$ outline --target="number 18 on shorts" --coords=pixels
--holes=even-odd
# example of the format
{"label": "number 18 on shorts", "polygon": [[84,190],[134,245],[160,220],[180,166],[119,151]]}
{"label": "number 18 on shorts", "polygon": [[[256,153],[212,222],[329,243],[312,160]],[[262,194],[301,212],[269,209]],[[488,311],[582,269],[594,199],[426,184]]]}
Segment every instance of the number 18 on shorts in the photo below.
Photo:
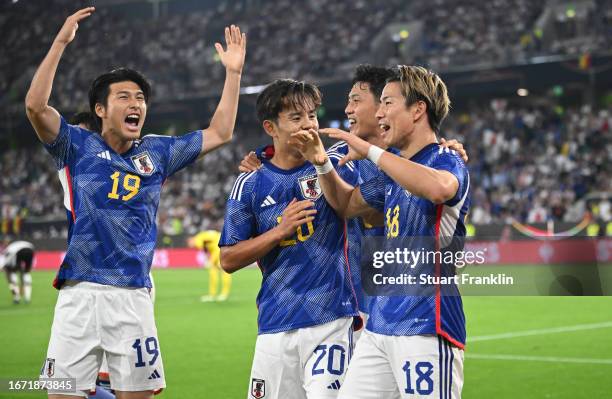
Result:
{"label": "number 18 on shorts", "polygon": [[463,382],[463,350],[453,346],[441,337],[430,335],[404,336],[388,336],[365,331],[359,341],[338,398],[343,399],[415,399],[419,398],[436,399],[460,399]]}

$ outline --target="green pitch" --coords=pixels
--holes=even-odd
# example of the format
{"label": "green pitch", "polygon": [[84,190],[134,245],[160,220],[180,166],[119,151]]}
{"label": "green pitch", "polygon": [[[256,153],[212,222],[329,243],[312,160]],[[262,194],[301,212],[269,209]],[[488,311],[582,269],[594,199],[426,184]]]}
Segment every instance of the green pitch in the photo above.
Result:
{"label": "green pitch", "polygon": [[[468,324],[468,337],[473,339],[466,350],[464,398],[572,398],[612,398],[612,297],[466,297],[464,301]],[[200,303],[199,298],[207,286],[207,273],[202,270],[163,270],[154,272],[157,288],[156,315],[168,387],[160,398],[187,398],[242,399],[246,397],[252,352],[256,336],[256,315],[255,298],[260,282],[260,272],[254,268],[235,273],[231,298],[225,303]],[[57,292],[50,286],[54,273],[37,271],[34,275],[33,304],[12,306],[5,280],[0,283],[0,378],[36,378],[44,359]],[[4,393],[0,398],[45,398],[44,394]]]}

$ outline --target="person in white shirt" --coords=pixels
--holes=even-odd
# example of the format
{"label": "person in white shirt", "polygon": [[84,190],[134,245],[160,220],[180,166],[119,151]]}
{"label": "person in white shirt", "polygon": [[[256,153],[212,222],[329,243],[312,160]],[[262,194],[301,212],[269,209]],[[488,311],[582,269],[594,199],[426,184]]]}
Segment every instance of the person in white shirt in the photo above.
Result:
{"label": "person in white shirt", "polygon": [[34,255],[34,245],[27,241],[14,241],[7,246],[2,252],[0,264],[5,271],[14,304],[19,304],[23,295],[24,302],[28,304],[31,300],[32,288],[32,282],[31,271]]}

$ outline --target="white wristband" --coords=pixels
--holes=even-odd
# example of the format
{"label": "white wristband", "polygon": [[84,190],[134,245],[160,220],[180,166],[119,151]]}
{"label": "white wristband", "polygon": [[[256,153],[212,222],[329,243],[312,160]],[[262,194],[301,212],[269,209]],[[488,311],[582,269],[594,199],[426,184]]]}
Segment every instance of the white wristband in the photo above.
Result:
{"label": "white wristband", "polygon": [[377,146],[373,145],[371,145],[368,151],[367,158],[373,162],[377,165],[378,165],[379,160],[382,155],[382,154],[386,151],[381,148]]}
{"label": "white wristband", "polygon": [[331,172],[334,168],[329,158],[327,158],[327,161],[322,165],[314,165],[315,168],[318,175],[322,175]]}

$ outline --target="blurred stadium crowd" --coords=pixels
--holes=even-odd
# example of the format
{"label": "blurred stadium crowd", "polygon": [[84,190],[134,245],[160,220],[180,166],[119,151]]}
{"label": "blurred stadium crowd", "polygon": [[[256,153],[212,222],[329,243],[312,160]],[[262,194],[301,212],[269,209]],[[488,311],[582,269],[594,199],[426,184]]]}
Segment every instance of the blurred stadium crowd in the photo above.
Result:
{"label": "blurred stadium crowd", "polygon": [[510,223],[513,218],[523,223],[543,223],[549,220],[571,222],[578,222],[588,210],[606,223],[612,220],[609,200],[597,201],[586,201],[588,193],[612,192],[612,145],[612,116],[609,110],[592,110],[588,105],[578,109],[568,109],[562,115],[556,107],[539,105],[528,108],[508,106],[505,100],[493,100],[490,106],[451,116],[443,125],[442,132],[467,144],[470,160],[468,165],[473,185],[470,221],[475,224],[498,223]]}
{"label": "blurred stadium crowd", "polygon": [[[488,63],[492,65],[520,61],[536,55],[578,54],[608,50],[612,37],[612,2],[608,0],[588,1],[589,6],[559,9],[545,8],[546,2],[523,0],[498,0],[486,2],[475,0],[433,0],[428,2],[397,0],[384,1],[384,8],[377,2],[362,0],[333,2],[322,0],[296,2],[288,0],[272,1],[243,0],[218,3],[216,7],[185,13],[172,13],[156,19],[123,14],[111,7],[98,7],[94,28],[82,29],[62,63],[53,93],[53,103],[64,109],[77,109],[87,102],[82,87],[87,87],[92,77],[118,65],[139,69],[153,81],[157,98],[180,98],[218,92],[222,81],[223,68],[209,68],[217,62],[213,46],[227,21],[239,24],[249,35],[249,47],[243,85],[256,85],[286,76],[319,81],[344,74],[372,50],[373,35],[391,24],[420,20],[426,26],[419,38],[416,62],[442,73],[448,67]],[[65,17],[77,7],[74,0],[50,0],[45,7],[45,18],[39,18],[41,10],[38,2],[3,0],[1,4],[0,29],[5,46],[0,62],[0,102],[20,106],[30,79]],[[389,65],[398,64],[398,53],[380,54],[378,64]],[[546,30],[537,22],[552,9],[555,15],[546,19],[553,25]],[[410,32],[406,31],[404,36],[395,37],[399,52]],[[544,31],[554,33],[554,39],[545,40]]]}
{"label": "blurred stadium crowd", "polygon": [[[322,82],[334,78],[348,79],[355,65],[365,60],[364,54],[372,54],[373,36],[390,24],[418,20],[425,25],[413,61],[441,72],[457,66],[516,64],[535,56],[572,55],[609,52],[612,41],[612,0],[579,1],[576,6],[551,7],[556,1],[502,0],[483,2],[474,0],[386,1],[385,6],[366,0],[332,2],[319,0],[301,2],[253,0],[216,1],[214,6],[186,13],[172,12],[159,19],[117,12],[117,7],[99,7],[91,26],[82,28],[60,66],[50,103],[64,112],[75,111],[87,104],[86,90],[92,78],[118,64],[139,69],[153,82],[154,101],[193,98],[219,93],[224,71],[218,66],[213,45],[228,20],[238,24],[248,33],[249,46],[242,86],[261,85],[281,76]],[[612,192],[612,114],[609,109],[587,106],[558,109],[553,102],[514,103],[503,100],[478,100],[470,109],[454,110],[442,126],[442,137],[458,139],[467,146],[473,188],[470,221],[476,224],[509,223],[512,217],[527,224],[551,220],[576,222],[589,210],[604,223],[612,221],[609,197],[591,197],[592,193]],[[250,150],[240,134],[256,125],[252,118],[239,115],[237,140],[167,181],[158,212],[159,228],[165,235],[193,234],[203,229],[218,228],[240,159]],[[66,16],[80,5],[73,0],[48,0],[43,19],[39,2],[0,0],[0,32],[4,41],[0,63],[0,106],[7,112],[23,112],[23,98],[33,74]],[[61,187],[50,159],[41,146],[0,151],[0,217],[2,232],[11,231],[24,220],[65,220]],[[391,52],[381,53],[380,64],[393,65],[403,60],[402,47],[410,32],[389,39],[397,46]],[[35,232],[34,238],[67,236],[65,229],[52,225]],[[550,39],[545,32],[555,32]]]}

